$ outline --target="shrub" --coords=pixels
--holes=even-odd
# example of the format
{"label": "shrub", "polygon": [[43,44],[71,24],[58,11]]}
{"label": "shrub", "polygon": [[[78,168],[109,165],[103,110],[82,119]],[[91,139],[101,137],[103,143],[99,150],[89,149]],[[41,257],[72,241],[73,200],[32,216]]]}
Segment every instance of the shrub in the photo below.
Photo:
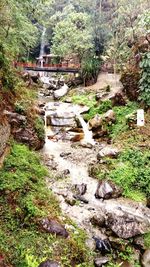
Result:
{"label": "shrub", "polygon": [[37,116],[34,123],[34,127],[39,139],[42,140],[46,139],[45,138],[44,121],[43,123],[42,117],[41,119],[38,115],[38,118]]}
{"label": "shrub", "polygon": [[139,99],[144,101],[148,107],[149,105],[150,107],[150,52],[148,52],[143,55],[143,58],[140,64],[141,72],[141,78],[139,82],[140,86],[140,95]]}
{"label": "shrub", "polygon": [[81,68],[82,70],[82,78],[83,76],[85,86],[93,84],[97,81],[98,74],[100,69],[100,65],[101,65],[100,59],[96,58],[94,55],[90,57],[88,56],[82,60]]}

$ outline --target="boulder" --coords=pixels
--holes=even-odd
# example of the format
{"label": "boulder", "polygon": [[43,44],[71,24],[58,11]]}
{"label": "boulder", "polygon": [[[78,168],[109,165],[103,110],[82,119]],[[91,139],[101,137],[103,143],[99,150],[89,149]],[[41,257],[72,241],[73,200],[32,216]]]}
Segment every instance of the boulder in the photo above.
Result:
{"label": "boulder", "polygon": [[107,263],[107,261],[108,263],[110,259],[107,257],[99,257],[95,259],[94,262],[94,266],[96,267],[100,267]]}
{"label": "boulder", "polygon": [[95,129],[101,127],[103,122],[103,117],[101,115],[97,114],[96,114],[94,118],[89,121],[89,129]]}
{"label": "boulder", "polygon": [[147,250],[146,250],[142,257],[142,261],[141,259],[142,265],[144,267],[150,267],[150,249],[149,249]]}
{"label": "boulder", "polygon": [[86,193],[87,189],[87,184],[81,183],[83,184],[77,184],[75,185],[75,189],[78,195],[84,195]]}
{"label": "boulder", "polygon": [[51,220],[47,218],[43,219],[41,223],[43,230],[44,230],[49,233],[58,235],[59,236],[63,236],[61,237],[67,238],[69,235],[64,226],[61,225],[61,224],[54,220]]}
{"label": "boulder", "polygon": [[133,241],[133,245],[137,247],[141,250],[145,250],[146,248],[144,238],[143,236],[138,236],[134,238]]}
{"label": "boulder", "polygon": [[103,206],[106,220],[105,221],[107,227],[112,231],[119,237],[125,239],[131,238],[141,234],[148,233],[150,230],[150,210],[141,204],[135,203],[134,201],[130,201],[122,199],[124,200],[118,200],[120,201],[110,200],[104,201]]}
{"label": "boulder", "polygon": [[7,142],[9,141],[10,135],[10,125],[6,122],[2,124],[0,122],[0,156],[4,153],[5,149],[7,146]]}
{"label": "boulder", "polygon": [[101,198],[104,199],[116,198],[120,197],[123,191],[121,188],[116,185],[112,181],[106,180],[101,180],[103,181],[99,181],[97,189],[95,195],[95,197],[101,199]]}
{"label": "boulder", "polygon": [[126,100],[124,94],[122,92],[118,92],[116,93],[113,95],[112,95],[110,99],[112,103],[112,106],[122,106],[126,105]]}
{"label": "boulder", "polygon": [[66,126],[71,127],[76,127],[76,123],[74,118],[60,117],[56,117],[57,115],[56,116],[52,116],[50,117],[50,121],[52,126],[56,126],[60,127],[63,126],[68,127]]}
{"label": "boulder", "polygon": [[107,123],[109,124],[110,122],[113,123],[117,120],[116,119],[115,112],[112,110],[108,110],[103,116],[103,120]]}
{"label": "boulder", "polygon": [[86,204],[90,203],[89,202],[86,198],[80,195],[73,195],[73,196],[75,199],[80,201]]}
{"label": "boulder", "polygon": [[111,244],[110,246],[109,240],[105,239],[105,240],[100,239],[102,238],[93,237],[94,241],[95,239],[96,250],[100,251],[102,255],[104,255],[108,253],[110,253],[111,249]]}
{"label": "boulder", "polygon": [[59,99],[67,94],[69,90],[69,88],[66,84],[59,89],[54,91],[54,97],[55,99]]}
{"label": "boulder", "polygon": [[42,148],[45,142],[43,138],[43,140],[39,139],[38,135],[37,134],[33,128],[32,126],[29,126],[25,128],[14,129],[13,128],[12,133],[16,141],[27,145],[30,147],[36,149],[34,150],[38,150]]}
{"label": "boulder", "polygon": [[40,264],[38,267],[60,267],[60,265],[56,262],[52,261],[48,259],[49,260],[46,260],[41,263]]}
{"label": "boulder", "polygon": [[26,125],[27,121],[26,117],[23,115],[17,114],[19,113],[12,112],[5,110],[4,113],[4,115],[6,115],[10,124],[14,127],[14,126],[25,125]]}
{"label": "boulder", "polygon": [[106,146],[99,151],[97,155],[97,159],[99,160],[104,157],[117,158],[118,154],[119,156],[120,151],[116,148],[113,147],[109,145],[110,146]]}
{"label": "boulder", "polygon": [[72,194],[68,194],[65,198],[65,202],[71,206],[74,206],[76,204],[76,200],[73,196]]}
{"label": "boulder", "polygon": [[105,226],[105,218],[103,214],[101,215],[94,215],[90,220],[90,221],[94,226],[103,227]]}

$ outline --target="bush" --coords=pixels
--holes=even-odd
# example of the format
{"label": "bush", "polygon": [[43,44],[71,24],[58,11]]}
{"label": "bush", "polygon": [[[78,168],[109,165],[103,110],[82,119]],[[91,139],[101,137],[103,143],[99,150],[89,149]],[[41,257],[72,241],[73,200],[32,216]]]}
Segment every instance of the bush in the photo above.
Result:
{"label": "bush", "polygon": [[99,72],[101,63],[100,59],[96,58],[94,55],[90,57],[88,56],[82,60],[81,68],[82,70],[82,78],[83,76],[85,86],[87,86],[93,84],[97,81],[97,79]]}
{"label": "bush", "polygon": [[138,100],[139,94],[139,85],[140,75],[139,70],[135,69],[131,69],[133,68],[129,69],[128,69],[123,72],[121,76],[121,79],[120,79],[123,85],[123,90],[129,99],[130,101],[134,101]]}
{"label": "bush", "polygon": [[109,178],[110,178],[119,185],[123,187],[124,191],[124,195],[131,198],[139,201],[149,196],[150,192],[150,152],[148,151],[143,152],[137,149],[133,150],[134,149],[128,149],[123,152],[115,164],[115,168],[109,173]]}
{"label": "bush", "polygon": [[149,105],[150,107],[150,52],[148,52],[143,55],[143,58],[140,64],[140,67],[142,71],[141,74],[141,78],[139,82],[140,86],[140,95],[139,99],[144,101],[148,107]]}
{"label": "bush", "polygon": [[45,138],[44,121],[43,123],[42,117],[41,119],[38,115],[38,117],[36,117],[34,125],[35,130],[39,139],[42,140],[46,139]]}

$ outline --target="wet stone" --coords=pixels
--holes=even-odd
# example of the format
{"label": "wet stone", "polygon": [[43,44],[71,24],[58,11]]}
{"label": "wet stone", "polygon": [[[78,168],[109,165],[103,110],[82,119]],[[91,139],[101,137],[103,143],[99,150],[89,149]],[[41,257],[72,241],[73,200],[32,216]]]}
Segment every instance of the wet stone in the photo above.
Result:
{"label": "wet stone", "polygon": [[95,215],[90,219],[90,220],[92,224],[96,226],[103,227],[105,226],[105,217],[102,215],[99,216]]}
{"label": "wet stone", "polygon": [[44,261],[41,263],[40,264],[38,267],[60,267],[60,265],[56,262],[49,260],[45,260],[47,261]]}
{"label": "wet stone", "polygon": [[80,201],[86,204],[90,203],[89,202],[87,199],[80,195],[74,195],[74,197],[75,199]]}
{"label": "wet stone", "polygon": [[146,250],[142,257],[142,266],[145,267],[149,267],[150,265],[150,249]]}
{"label": "wet stone", "polygon": [[112,198],[116,198],[120,197],[123,191],[120,187],[116,186],[112,181],[104,180],[98,183],[97,189],[95,195],[96,198],[108,199]]}
{"label": "wet stone", "polygon": [[83,184],[76,184],[75,186],[75,190],[77,193],[77,195],[84,195],[86,193],[87,189],[87,184],[81,183]]}
{"label": "wet stone", "polygon": [[68,236],[69,235],[64,226],[61,225],[61,224],[54,220],[50,220],[47,218],[46,218],[42,220],[41,225],[43,229],[44,230],[49,233],[54,234],[67,238]]}
{"label": "wet stone", "polygon": [[100,267],[104,265],[102,264],[107,264],[105,263],[109,262],[109,258],[107,257],[99,257],[94,260],[94,266],[96,267]]}
{"label": "wet stone", "polygon": [[102,255],[104,255],[108,253],[110,253],[111,249],[111,244],[110,246],[109,240],[105,239],[107,240],[103,240],[99,238],[95,237],[92,238],[95,240],[96,250],[100,251]]}

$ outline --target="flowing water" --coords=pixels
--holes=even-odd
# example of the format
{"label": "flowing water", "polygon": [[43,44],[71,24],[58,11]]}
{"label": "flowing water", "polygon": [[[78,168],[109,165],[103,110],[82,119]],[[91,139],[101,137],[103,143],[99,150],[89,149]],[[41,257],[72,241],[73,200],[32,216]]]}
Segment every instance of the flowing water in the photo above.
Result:
{"label": "flowing water", "polygon": [[[45,125],[46,133],[45,145],[42,151],[43,157],[46,164],[50,169],[50,172],[52,172],[52,177],[47,179],[48,188],[52,189],[59,201],[62,211],[77,223],[77,225],[86,231],[89,237],[87,243],[90,248],[94,248],[94,241],[91,236],[96,236],[102,239],[107,239],[104,229],[93,227],[91,223],[91,218],[95,215],[101,216],[102,214],[111,212],[118,216],[122,210],[123,211],[142,220],[146,220],[150,222],[150,214],[143,214],[143,208],[140,204],[131,202],[130,200],[126,200],[122,198],[116,199],[118,200],[112,199],[103,201],[95,198],[95,193],[97,188],[98,182],[97,180],[89,176],[88,171],[89,164],[96,164],[97,160],[97,154],[101,147],[105,146],[107,144],[96,144],[92,137],[92,132],[88,130],[88,125],[83,119],[81,115],[85,108],[67,103],[52,102],[47,104],[46,105]],[[68,126],[62,127],[61,123],[56,127],[49,126],[46,121],[47,116],[55,116],[61,119],[71,118],[72,119],[78,118],[83,129],[84,135],[83,141],[92,145],[90,148],[81,146],[80,144],[75,144],[62,138],[60,133],[59,138],[51,138],[51,136],[57,136],[57,133],[68,131]],[[80,185],[85,183],[87,186],[87,190],[84,196],[88,203],[81,201],[77,201],[75,205],[69,205],[66,200],[69,195],[73,196],[74,189],[76,184]],[[67,170],[68,175],[62,175]],[[53,174],[57,172],[56,178]],[[52,163],[56,166],[53,168]]]}

